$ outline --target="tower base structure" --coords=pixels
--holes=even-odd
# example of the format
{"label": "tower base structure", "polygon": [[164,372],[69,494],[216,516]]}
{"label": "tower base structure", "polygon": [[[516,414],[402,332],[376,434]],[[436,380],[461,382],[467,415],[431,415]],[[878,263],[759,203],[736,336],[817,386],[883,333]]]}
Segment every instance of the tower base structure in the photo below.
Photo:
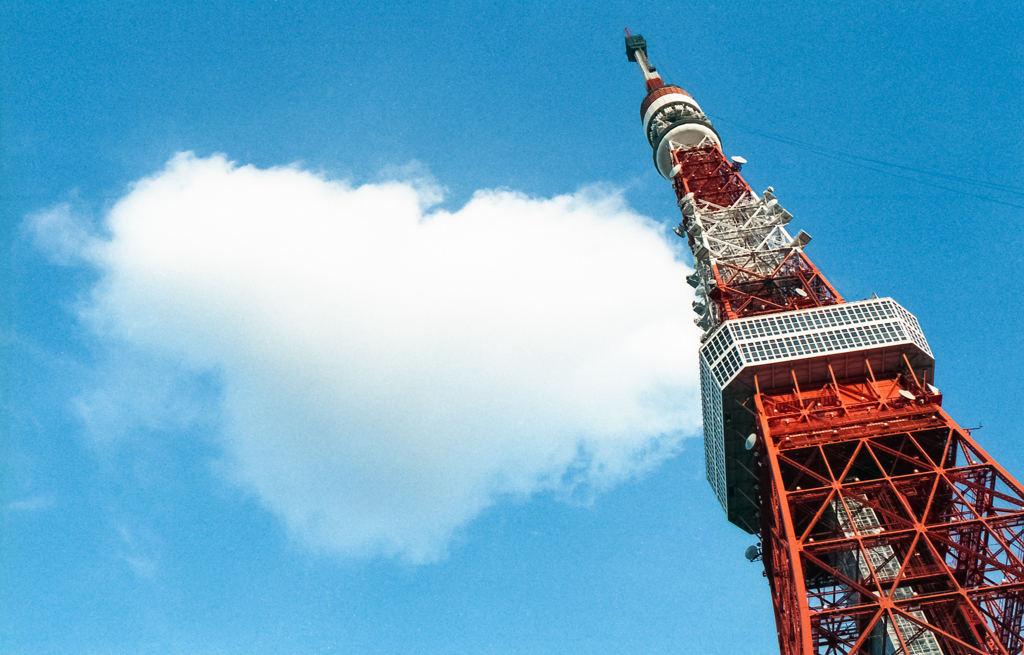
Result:
{"label": "tower base structure", "polygon": [[909,368],[902,375],[832,381],[810,389],[798,386],[795,371],[789,388],[758,389],[754,397],[764,562],[771,587],[781,653],[865,655],[1018,655],[1021,651],[1021,622],[1024,615],[1024,488],[944,412],[938,391],[919,380]]}

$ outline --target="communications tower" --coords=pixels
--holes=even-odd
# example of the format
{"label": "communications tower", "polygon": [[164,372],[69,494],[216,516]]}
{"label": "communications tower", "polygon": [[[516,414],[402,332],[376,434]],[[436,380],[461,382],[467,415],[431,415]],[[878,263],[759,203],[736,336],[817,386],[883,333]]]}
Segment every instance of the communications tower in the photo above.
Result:
{"label": "communications tower", "polygon": [[695,271],[686,281],[696,289],[695,322],[703,331],[699,352],[707,477],[730,522],[760,538],[782,654],[937,655],[1017,655],[1021,653],[1024,606],[1024,487],[985,452],[941,407],[942,396],[933,383],[934,357],[915,317],[890,297],[847,302],[803,253],[811,237],[801,230],[794,238],[786,228],[793,216],[781,207],[771,187],[758,196],[739,174],[744,159],[724,157],[721,138],[695,100],[680,87],[665,84],[648,59],[644,38],[626,33],[626,54],[643,72],[647,93],[639,110],[657,171],[673,185],[683,219],[675,231],[692,249]]}

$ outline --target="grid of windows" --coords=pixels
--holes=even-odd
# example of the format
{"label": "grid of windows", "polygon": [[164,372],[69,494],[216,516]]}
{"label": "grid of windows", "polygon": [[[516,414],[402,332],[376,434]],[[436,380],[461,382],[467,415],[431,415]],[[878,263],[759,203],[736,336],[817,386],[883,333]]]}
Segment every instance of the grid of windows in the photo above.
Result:
{"label": "grid of windows", "polygon": [[720,361],[712,370],[713,373],[720,386],[724,387],[726,382],[732,378],[743,366],[743,359],[741,359],[737,348],[733,347]]}
{"label": "grid of windows", "polygon": [[888,322],[881,324],[838,329],[803,335],[773,339],[768,339],[740,345],[745,361],[754,363],[862,347],[909,340],[899,322]]}
{"label": "grid of windows", "polygon": [[930,351],[916,318],[891,299],[874,299],[853,303],[726,322],[710,335],[701,349],[702,364],[706,364],[720,387],[724,389],[734,376],[746,365],[898,343],[912,342],[930,355]]}
{"label": "grid of windows", "polygon": [[737,338],[746,339],[811,331],[826,328],[860,324],[897,318],[897,304],[889,300],[871,300],[795,312],[789,312],[761,318],[743,319],[729,326]]}
{"label": "grid of windows", "polygon": [[729,330],[719,330],[718,334],[709,340],[701,350],[709,364],[718,360],[729,346],[733,345],[733,338]]}
{"label": "grid of windows", "polygon": [[915,316],[907,311],[899,305],[894,303],[897,310],[904,323],[906,324],[912,341],[930,355],[932,354],[918,322]]}
{"label": "grid of windows", "polygon": [[727,501],[724,447],[724,434],[721,387],[716,384],[711,368],[702,359],[700,364],[701,380],[701,388],[706,470],[707,479],[723,509],[727,511]]}

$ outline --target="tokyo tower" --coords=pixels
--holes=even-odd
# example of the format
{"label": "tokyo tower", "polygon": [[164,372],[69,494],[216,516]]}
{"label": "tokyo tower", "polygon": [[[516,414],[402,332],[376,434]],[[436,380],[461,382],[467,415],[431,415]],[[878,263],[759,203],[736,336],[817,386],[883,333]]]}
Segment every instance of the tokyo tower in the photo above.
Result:
{"label": "tokyo tower", "polygon": [[680,87],[665,84],[648,59],[645,39],[626,33],[626,54],[643,72],[647,92],[639,110],[657,171],[673,184],[682,218],[676,232],[692,250],[695,270],[686,280],[695,290],[695,322],[703,331],[699,353],[707,478],[730,522],[761,539],[761,550],[748,549],[749,559],[764,558],[782,655],[836,654],[881,655],[1017,655],[1021,653],[1024,609],[1024,488],[942,409],[942,395],[934,383],[934,357],[915,317],[890,297],[847,302],[803,252],[811,237],[802,231],[792,237],[787,227],[793,216],[780,205],[771,186],[758,196],[740,175],[743,159],[723,155],[721,138],[695,100]]}

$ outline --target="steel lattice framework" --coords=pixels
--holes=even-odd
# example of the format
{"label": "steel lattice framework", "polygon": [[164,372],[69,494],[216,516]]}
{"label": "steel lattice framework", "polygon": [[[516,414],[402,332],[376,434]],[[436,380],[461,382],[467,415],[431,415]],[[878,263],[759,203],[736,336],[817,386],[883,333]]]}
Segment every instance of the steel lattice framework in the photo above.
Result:
{"label": "steel lattice framework", "polygon": [[683,219],[675,233],[686,239],[694,255],[695,323],[704,330],[700,358],[708,478],[731,522],[761,538],[763,560],[771,589],[782,653],[845,655],[1020,655],[1024,612],[1024,488],[942,410],[942,396],[932,382],[934,358],[915,317],[890,298],[846,302],[802,252],[811,238],[801,231],[794,239],[785,228],[793,216],[780,207],[771,187],[758,197],[739,174],[743,159],[724,157],[720,138],[695,101],[681,88],[664,84],[648,60],[644,39],[627,33],[626,54],[642,68],[648,92],[640,111],[658,172],[672,181]]}

